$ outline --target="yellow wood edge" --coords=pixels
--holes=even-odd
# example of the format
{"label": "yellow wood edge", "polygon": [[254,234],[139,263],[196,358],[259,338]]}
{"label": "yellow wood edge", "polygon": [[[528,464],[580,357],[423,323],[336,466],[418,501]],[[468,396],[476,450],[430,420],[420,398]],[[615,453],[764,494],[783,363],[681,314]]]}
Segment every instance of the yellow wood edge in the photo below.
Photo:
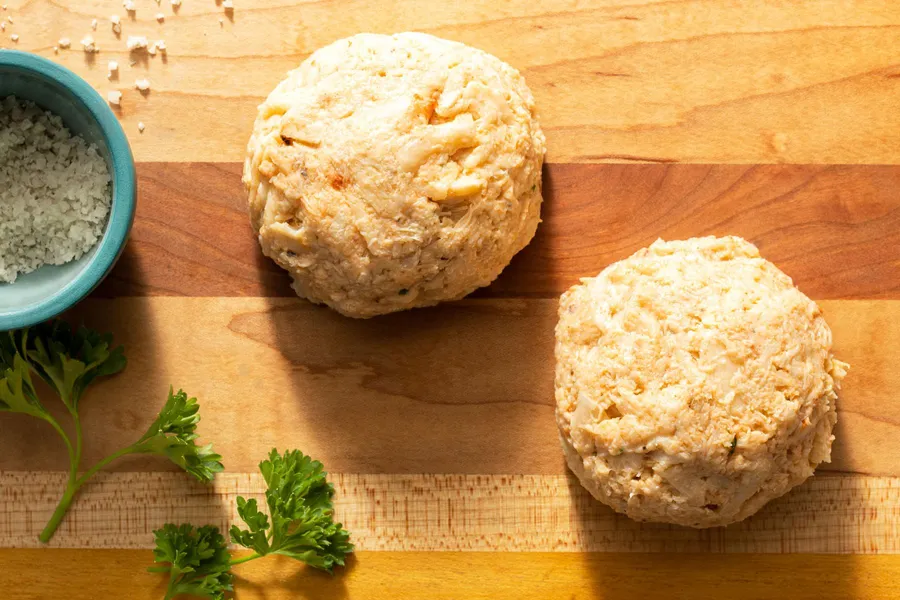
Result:
{"label": "yellow wood edge", "polygon": [[[468,599],[613,600],[629,598],[669,600],[707,598],[734,600],[758,600],[762,598],[887,600],[900,597],[900,556],[744,555],[648,555],[644,554],[359,552],[333,576],[314,571],[284,557],[268,557],[235,567],[237,596],[242,600],[311,598],[385,600],[405,599],[452,600]],[[167,577],[145,572],[152,563],[151,551],[119,550],[21,550],[0,550],[0,574],[5,598],[20,600],[63,598],[67,600],[121,598],[133,600],[162,600]]]}

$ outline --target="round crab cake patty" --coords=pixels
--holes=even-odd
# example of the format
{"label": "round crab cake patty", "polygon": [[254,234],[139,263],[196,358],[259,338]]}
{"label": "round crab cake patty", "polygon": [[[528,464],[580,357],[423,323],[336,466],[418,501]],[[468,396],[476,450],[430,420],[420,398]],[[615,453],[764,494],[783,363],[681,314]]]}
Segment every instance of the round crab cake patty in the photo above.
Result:
{"label": "round crab cake patty", "polygon": [[818,306],[794,286],[790,278],[760,255],[756,247],[738,237],[707,237],[673,242],[660,241],[573,287],[561,296],[556,334],[556,412],[561,441],[570,468],[594,497],[630,518],[698,527],[722,526],[744,519],[811,476],[819,463],[829,461],[836,415],[836,391],[849,366],[832,357],[832,334]]}
{"label": "round crab cake patty", "polygon": [[251,220],[263,252],[290,273],[296,294],[352,317],[366,317],[458,299],[493,281],[517,252],[529,243],[540,220],[541,171],[546,142],[536,116],[533,97],[519,72],[492,55],[462,44],[415,32],[390,35],[363,34],[340,40],[314,53],[282,81],[260,107],[248,148],[243,179],[248,190]]}

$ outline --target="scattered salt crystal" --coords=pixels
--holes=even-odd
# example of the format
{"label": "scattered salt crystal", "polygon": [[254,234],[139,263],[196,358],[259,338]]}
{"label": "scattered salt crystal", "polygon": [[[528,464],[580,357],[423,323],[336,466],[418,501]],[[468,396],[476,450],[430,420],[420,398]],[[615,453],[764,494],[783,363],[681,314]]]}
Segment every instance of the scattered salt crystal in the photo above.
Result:
{"label": "scattered salt crystal", "polygon": [[96,53],[100,51],[96,44],[94,39],[91,35],[87,35],[81,40],[81,44],[85,53]]}
{"label": "scattered salt crystal", "polygon": [[141,133],[145,130],[145,126],[143,122],[139,122],[138,125],[138,129]]}
{"label": "scattered salt crystal", "polygon": [[12,34],[10,37],[10,38],[13,42],[17,42],[19,39],[19,35],[17,34]]}
{"label": "scattered salt crystal", "polygon": [[133,51],[137,50],[146,49],[148,45],[147,37],[143,36],[128,36],[126,44],[129,51]]}
{"label": "scattered salt crystal", "polygon": [[155,43],[154,45],[150,45],[147,49],[148,54],[151,56],[155,56],[157,52],[157,49]]}
{"label": "scattered salt crystal", "polygon": [[160,23],[164,22],[165,19],[165,15],[162,13],[157,13],[155,17],[158,22]]}
{"label": "scattered salt crystal", "polygon": [[113,15],[109,18],[112,25],[112,29],[114,33],[119,34],[121,33],[121,23],[119,15]]}
{"label": "scattered salt crystal", "polygon": [[133,0],[124,0],[123,2],[123,6],[127,12],[135,12],[136,8],[134,3]]}
{"label": "scattered salt crystal", "polygon": [[6,27],[6,23],[4,22],[0,22],[0,31],[5,31]]}
{"label": "scattered salt crystal", "polygon": [[111,79],[117,74],[118,70],[118,65],[117,61],[108,61],[108,73],[107,78]]}
{"label": "scattered salt crystal", "polygon": [[56,54],[58,54],[59,49],[58,46],[53,46],[53,52]]}
{"label": "scattered salt crystal", "polygon": [[229,11],[233,10],[234,6],[233,5],[233,0],[223,0],[222,3],[222,7],[225,11]]}
{"label": "scattered salt crystal", "polygon": [[93,19],[91,23],[91,26],[92,30],[96,31],[98,24],[98,23],[97,19]]}
{"label": "scattered salt crystal", "polygon": [[7,19],[10,24],[14,23],[13,22],[13,20],[11,16],[7,16]]}
{"label": "scattered salt crystal", "polygon": [[145,78],[143,79],[139,79],[135,81],[135,87],[142,92],[150,89],[150,81]]}
{"label": "scattered salt crystal", "polygon": [[122,94],[120,91],[111,91],[107,93],[107,99],[110,104],[115,106],[119,106],[121,102]]}
{"label": "scattered salt crystal", "polygon": [[71,43],[70,39],[66,37],[64,37],[59,39],[58,44],[59,47],[65,49],[70,47]]}
{"label": "scattered salt crystal", "polygon": [[167,47],[164,40],[158,40],[155,44],[156,49],[160,51],[161,53],[165,54],[167,51]]}
{"label": "scattered salt crystal", "polygon": [[182,2],[182,0],[170,0],[172,6],[175,7],[180,7]]}

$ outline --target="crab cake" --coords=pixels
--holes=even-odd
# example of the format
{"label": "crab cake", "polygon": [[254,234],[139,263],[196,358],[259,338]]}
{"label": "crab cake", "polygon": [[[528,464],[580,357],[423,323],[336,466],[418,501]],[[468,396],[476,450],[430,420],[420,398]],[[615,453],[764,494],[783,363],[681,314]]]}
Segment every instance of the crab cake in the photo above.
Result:
{"label": "crab cake", "polygon": [[760,255],[756,247],[738,237],[709,237],[670,242],[661,240],[572,287],[561,298],[556,336],[556,415],[567,463],[593,497],[636,520],[665,522],[701,528],[726,525],[744,519],[810,477],[820,463],[830,461],[838,386],[849,366],[832,357],[832,334],[818,306],[794,286],[790,278]]}
{"label": "crab cake", "polygon": [[291,274],[296,294],[352,317],[368,317],[460,298],[495,279],[513,256],[531,241],[540,219],[542,164],[546,142],[537,119],[532,95],[520,73],[494,56],[462,44],[415,32],[390,35],[361,34],[341,40],[315,52],[275,88],[259,109],[243,170],[252,223],[263,252]]}

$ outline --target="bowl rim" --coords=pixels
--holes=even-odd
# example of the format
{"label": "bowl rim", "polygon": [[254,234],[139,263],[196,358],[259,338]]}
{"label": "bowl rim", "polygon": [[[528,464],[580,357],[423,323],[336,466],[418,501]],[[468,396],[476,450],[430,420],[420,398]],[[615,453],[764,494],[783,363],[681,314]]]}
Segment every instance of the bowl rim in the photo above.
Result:
{"label": "bowl rim", "polygon": [[88,111],[99,126],[110,153],[112,166],[111,181],[114,185],[109,218],[105,232],[97,244],[96,250],[80,274],[58,291],[27,308],[0,316],[0,331],[26,327],[45,321],[58,315],[82,300],[105,278],[123,251],[134,217],[136,205],[136,174],[133,156],[123,128],[106,102],[90,84],[71,70],[39,55],[21,51],[0,49],[0,67],[11,67],[51,80],[69,91]]}

